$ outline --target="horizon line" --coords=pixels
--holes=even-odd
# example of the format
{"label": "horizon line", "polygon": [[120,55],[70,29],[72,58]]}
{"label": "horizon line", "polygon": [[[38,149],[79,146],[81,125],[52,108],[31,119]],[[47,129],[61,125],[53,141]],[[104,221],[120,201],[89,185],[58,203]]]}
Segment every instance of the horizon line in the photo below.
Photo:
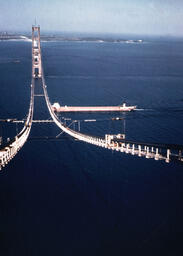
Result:
{"label": "horizon line", "polygon": [[[104,35],[123,36],[132,36],[141,37],[139,36],[148,37],[164,37],[179,38],[183,38],[183,33],[182,35],[178,34],[173,34],[169,33],[165,34],[166,33],[162,34],[156,33],[158,34],[152,33],[140,33],[114,32],[103,32],[95,31],[97,32],[91,31],[78,31],[64,30],[60,30],[54,29],[56,30],[45,29],[41,29],[41,32],[44,33],[70,34],[91,35]],[[0,33],[6,33],[4,32],[11,33],[30,33],[31,35],[31,30],[25,29],[19,29],[21,30],[15,29],[0,29]],[[31,24],[31,29],[32,27],[32,26],[36,26]],[[42,27],[39,24],[40,28]],[[35,25],[37,26],[39,25]]]}

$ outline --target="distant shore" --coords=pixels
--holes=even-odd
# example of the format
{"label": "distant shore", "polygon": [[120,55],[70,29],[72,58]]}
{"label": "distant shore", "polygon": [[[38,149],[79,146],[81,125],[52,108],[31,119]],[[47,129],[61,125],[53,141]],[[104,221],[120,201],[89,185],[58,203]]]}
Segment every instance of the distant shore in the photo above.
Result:
{"label": "distant shore", "polygon": [[[102,43],[106,42],[111,43],[143,43],[143,40],[141,39],[130,39],[112,38],[94,37],[77,37],[61,36],[55,35],[57,36],[42,36],[41,39],[43,41],[64,41],[83,42],[95,42]],[[12,41],[10,40],[30,41],[32,40],[30,36],[5,34],[0,34],[0,41]]]}

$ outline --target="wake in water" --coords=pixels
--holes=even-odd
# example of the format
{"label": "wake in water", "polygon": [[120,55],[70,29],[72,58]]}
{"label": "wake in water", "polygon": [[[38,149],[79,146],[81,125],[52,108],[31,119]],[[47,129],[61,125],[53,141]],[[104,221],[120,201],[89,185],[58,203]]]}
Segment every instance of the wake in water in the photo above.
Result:
{"label": "wake in water", "polygon": [[154,111],[154,109],[134,109],[134,111]]}

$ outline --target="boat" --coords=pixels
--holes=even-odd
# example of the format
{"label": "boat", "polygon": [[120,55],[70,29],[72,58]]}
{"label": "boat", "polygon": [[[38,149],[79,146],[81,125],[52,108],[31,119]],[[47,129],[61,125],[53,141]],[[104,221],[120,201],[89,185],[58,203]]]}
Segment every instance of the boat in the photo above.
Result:
{"label": "boat", "polygon": [[121,104],[123,105],[115,106],[66,106],[68,105],[62,106],[61,107],[59,103],[54,103],[52,106],[53,111],[58,112],[127,112],[132,111],[136,109],[136,106],[127,106],[126,103]]}

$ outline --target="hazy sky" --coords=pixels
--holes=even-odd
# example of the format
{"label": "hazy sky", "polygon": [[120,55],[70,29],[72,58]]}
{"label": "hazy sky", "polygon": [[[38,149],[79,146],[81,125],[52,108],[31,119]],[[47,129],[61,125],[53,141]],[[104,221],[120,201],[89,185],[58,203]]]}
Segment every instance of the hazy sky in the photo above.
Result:
{"label": "hazy sky", "polygon": [[174,35],[183,35],[183,0],[0,0],[0,31],[5,30],[30,31],[31,27],[36,17],[38,22],[41,26],[42,30],[64,31],[87,32],[102,32],[147,34],[161,34],[165,35],[169,34]]}

